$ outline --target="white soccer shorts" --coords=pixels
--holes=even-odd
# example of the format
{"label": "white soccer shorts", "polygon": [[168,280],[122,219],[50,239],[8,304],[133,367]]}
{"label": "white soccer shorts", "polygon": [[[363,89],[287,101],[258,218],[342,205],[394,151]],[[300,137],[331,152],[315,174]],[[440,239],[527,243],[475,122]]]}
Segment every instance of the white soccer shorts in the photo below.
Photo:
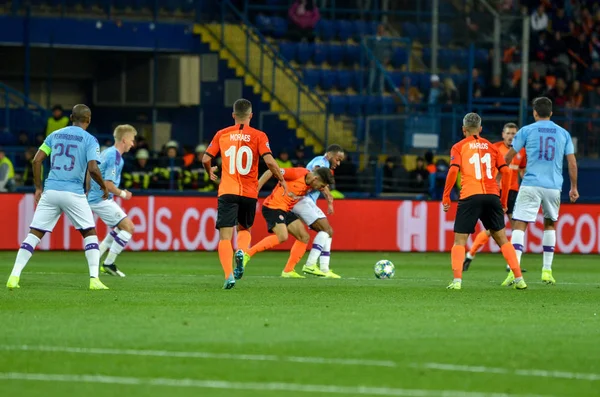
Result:
{"label": "white soccer shorts", "polygon": [[79,230],[94,228],[95,224],[92,212],[84,194],[78,194],[70,192],[52,190],[48,190],[43,192],[42,196],[36,208],[30,227],[45,232],[52,232],[63,211],[75,228]]}
{"label": "white soccer shorts", "polygon": [[316,204],[313,200],[308,197],[304,197],[297,202],[291,211],[300,218],[301,218],[304,223],[309,226],[316,222],[318,219],[327,218],[323,212]]}
{"label": "white soccer shorts", "polygon": [[538,212],[541,204],[543,214],[545,219],[551,219],[553,222],[558,220],[560,204],[560,190],[529,186],[521,186],[516,201],[515,208],[513,212],[513,220],[518,220],[530,223],[535,222],[537,217]]}
{"label": "white soccer shorts", "polygon": [[121,221],[127,217],[127,214],[123,210],[116,202],[112,200],[104,200],[98,203],[90,204],[91,210],[108,226],[112,228],[118,225]]}

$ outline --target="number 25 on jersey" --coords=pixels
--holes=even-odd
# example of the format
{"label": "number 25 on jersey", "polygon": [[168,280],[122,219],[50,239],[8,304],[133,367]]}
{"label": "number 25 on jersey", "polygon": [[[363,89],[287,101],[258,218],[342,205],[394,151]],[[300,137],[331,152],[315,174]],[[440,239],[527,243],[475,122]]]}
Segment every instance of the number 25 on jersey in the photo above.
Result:
{"label": "number 25 on jersey", "polygon": [[482,179],[482,164],[485,165],[485,174],[488,179],[493,179],[492,171],[491,156],[489,152],[482,156],[478,153],[474,153],[472,157],[469,159],[469,163],[474,165],[475,177],[478,181]]}
{"label": "number 25 on jersey", "polygon": [[236,146],[232,146],[223,154],[228,158],[229,162],[229,175],[235,175],[236,173],[240,175],[248,175],[251,171],[253,160],[253,154],[251,149],[247,146],[243,146],[239,147],[239,150]]}

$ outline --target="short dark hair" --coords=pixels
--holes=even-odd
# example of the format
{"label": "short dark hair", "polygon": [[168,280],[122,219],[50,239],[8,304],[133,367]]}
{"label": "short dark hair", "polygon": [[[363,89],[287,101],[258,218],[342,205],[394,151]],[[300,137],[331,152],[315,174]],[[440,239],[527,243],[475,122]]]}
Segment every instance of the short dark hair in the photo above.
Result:
{"label": "short dark hair", "polygon": [[249,116],[252,112],[252,105],[250,101],[246,99],[241,98],[241,99],[236,100],[233,106],[233,113],[238,117],[245,117]]}
{"label": "short dark hair", "polygon": [[535,112],[537,112],[538,116],[542,118],[550,118],[552,111],[552,102],[549,98],[545,97],[539,97],[533,100],[533,108]]}
{"label": "short dark hair", "polygon": [[71,115],[71,122],[89,123],[90,121],[91,115],[91,111],[89,107],[83,104],[78,104],[73,107]]}
{"label": "short dark hair", "polygon": [[509,128],[519,129],[518,128],[518,127],[516,123],[510,122],[508,123],[506,123],[503,127],[503,131]]}
{"label": "short dark hair", "polygon": [[344,152],[343,148],[339,145],[337,144],[332,144],[328,146],[326,152],[329,153],[335,153]]}
{"label": "short dark hair", "polygon": [[318,167],[314,172],[322,181],[328,185],[333,185],[335,182],[333,175],[330,169],[325,167]]}

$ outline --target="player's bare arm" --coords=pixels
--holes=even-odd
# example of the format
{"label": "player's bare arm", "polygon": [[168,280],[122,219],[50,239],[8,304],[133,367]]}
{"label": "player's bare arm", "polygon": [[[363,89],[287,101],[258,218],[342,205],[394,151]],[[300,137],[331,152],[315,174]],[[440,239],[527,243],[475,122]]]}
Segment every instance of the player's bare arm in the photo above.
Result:
{"label": "player's bare arm", "polygon": [[209,175],[209,176],[212,181],[216,181],[218,178],[214,171],[214,167],[211,167],[212,158],[213,157],[206,153],[203,155],[202,162],[203,166],[205,170]]}
{"label": "player's bare arm", "polygon": [[38,203],[41,198],[42,193],[43,189],[42,184],[42,165],[44,160],[48,157],[46,153],[42,150],[38,150],[32,162],[33,174],[34,183],[35,189],[35,202]]}
{"label": "player's bare arm", "polygon": [[100,187],[103,192],[103,197],[102,195],[103,200],[107,200],[109,196],[109,192],[102,177],[102,175],[97,163],[95,159],[88,162],[88,171],[91,177]]}
{"label": "player's bare arm", "polygon": [[570,154],[565,157],[567,157],[568,171],[571,184],[570,192],[569,193],[569,197],[571,202],[575,202],[579,197],[578,188],[577,189],[578,180],[577,182],[578,177],[578,173],[577,162],[574,154]]}
{"label": "player's bare arm", "polygon": [[511,180],[511,176],[512,172],[508,166],[504,165],[499,168],[499,175],[501,175],[501,199],[502,207],[505,213],[508,209],[508,199],[510,188]]}
{"label": "player's bare arm", "polygon": [[258,186],[258,190],[259,192],[266,183],[267,182],[272,178],[273,174],[270,170],[268,170],[264,172],[259,179]]}
{"label": "player's bare arm", "polygon": [[330,215],[334,213],[333,201],[334,201],[333,195],[332,195],[328,186],[325,186],[321,191],[325,197],[328,203],[328,214]]}
{"label": "player's bare arm", "polygon": [[272,154],[268,153],[263,156],[265,163],[271,172],[278,180],[284,190],[284,195],[288,195],[289,193],[286,181],[280,171],[280,167],[279,166],[272,155]]}
{"label": "player's bare arm", "polygon": [[443,212],[447,212],[450,208],[451,201],[450,196],[452,189],[456,182],[458,176],[459,168],[457,165],[451,165],[446,179],[443,197],[442,203],[443,205]]}
{"label": "player's bare arm", "polygon": [[114,195],[119,196],[124,199],[127,200],[131,199],[132,195],[132,193],[127,190],[123,189],[123,190],[118,188],[113,182],[114,181],[106,180],[105,182],[106,188],[107,186],[108,191]]}
{"label": "player's bare arm", "polygon": [[507,164],[510,164],[517,153],[514,149],[515,148],[510,148],[506,155],[505,156],[505,160]]}

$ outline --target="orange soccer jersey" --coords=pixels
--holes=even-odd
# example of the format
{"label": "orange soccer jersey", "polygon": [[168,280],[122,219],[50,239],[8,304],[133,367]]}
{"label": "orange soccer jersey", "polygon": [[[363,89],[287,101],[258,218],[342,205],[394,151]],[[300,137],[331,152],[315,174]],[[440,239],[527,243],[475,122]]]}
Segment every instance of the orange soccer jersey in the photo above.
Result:
{"label": "orange soccer jersey", "polygon": [[487,140],[476,135],[465,138],[451,148],[451,166],[458,166],[461,173],[461,183],[460,200],[476,194],[490,194],[499,195],[499,189],[495,179],[496,170],[498,170],[506,165],[504,158],[493,144]]}
{"label": "orange soccer jersey", "polygon": [[[281,169],[284,179],[287,181],[288,191],[299,197],[304,196],[311,190],[310,186],[306,184],[306,176],[310,171],[302,167],[294,167],[296,168]],[[298,200],[284,194],[284,190],[279,183],[263,203],[263,205],[271,209],[279,209],[287,212],[291,211]]]}
{"label": "orange soccer jersey", "polygon": [[[526,155],[525,148],[522,148],[520,152],[513,158],[509,167],[512,171],[510,181],[510,190],[517,191],[519,190],[519,170],[526,168],[526,164],[527,160]],[[494,144],[502,157],[505,157],[510,149],[504,144],[505,143],[501,141]]]}
{"label": "orange soccer jersey", "polygon": [[229,194],[252,198],[258,198],[258,169],[259,157],[271,153],[268,139],[265,133],[261,131],[242,124],[236,125],[220,130],[214,137],[206,151],[208,155],[215,157],[220,153],[222,157],[222,164],[221,181],[218,191],[219,196]]}

